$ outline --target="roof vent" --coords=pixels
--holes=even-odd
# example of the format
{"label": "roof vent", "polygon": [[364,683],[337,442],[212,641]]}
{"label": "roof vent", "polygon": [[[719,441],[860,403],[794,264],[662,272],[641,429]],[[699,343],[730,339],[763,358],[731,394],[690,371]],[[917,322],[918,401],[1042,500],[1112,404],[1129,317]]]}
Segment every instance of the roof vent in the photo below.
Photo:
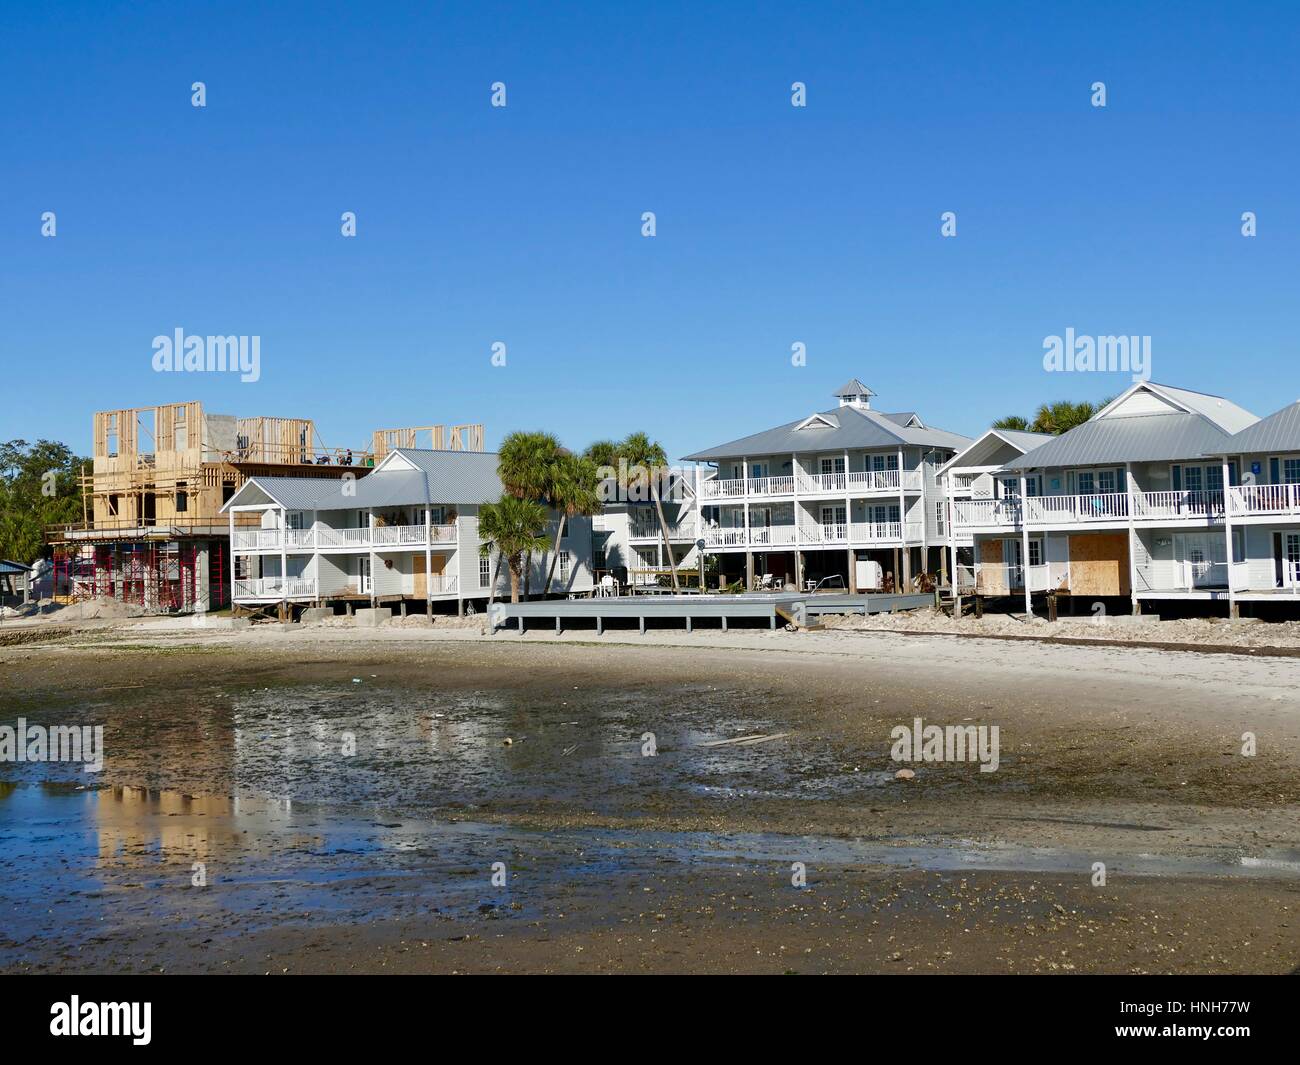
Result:
{"label": "roof vent", "polygon": [[850,406],[862,409],[870,409],[870,399],[875,393],[855,377],[833,393],[839,400],[839,406]]}

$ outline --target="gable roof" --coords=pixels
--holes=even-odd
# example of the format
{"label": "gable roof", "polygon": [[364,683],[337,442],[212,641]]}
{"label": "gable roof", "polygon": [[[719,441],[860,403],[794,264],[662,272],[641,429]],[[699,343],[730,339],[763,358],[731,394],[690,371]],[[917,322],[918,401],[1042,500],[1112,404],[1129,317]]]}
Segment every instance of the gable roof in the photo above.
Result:
{"label": "gable roof", "polygon": [[833,426],[809,426],[810,418],[802,419],[684,456],[685,461],[710,461],[751,456],[832,450],[897,447],[907,445],[960,449],[970,442],[968,438],[947,431],[899,424],[897,417],[849,405],[813,415],[833,422]]}
{"label": "gable roof", "polygon": [[396,449],[387,455],[373,471],[351,483],[350,494],[344,495],[342,478],[253,477],[222,508],[223,513],[232,505],[242,505],[260,494],[289,510],[342,510],[437,504],[472,505],[499,498],[502,488],[497,472],[498,454],[488,452],[440,451],[412,449]]}
{"label": "gable roof", "polygon": [[[1256,416],[1224,398],[1151,382],[1137,382],[1087,421],[1005,464],[1004,469],[1028,469],[1175,460],[1222,453],[1226,442],[1233,433],[1257,421]],[[1134,413],[1125,412],[1130,397],[1141,390],[1162,401],[1164,406],[1138,407]]]}
{"label": "gable roof", "polygon": [[1289,405],[1231,436],[1226,448],[1226,453],[1243,454],[1262,452],[1277,452],[1300,451],[1300,401]]}
{"label": "gable roof", "polygon": [[988,442],[996,440],[1006,444],[1024,454],[1055,438],[1050,434],[1026,431],[990,428],[960,451],[951,459],[940,467],[937,472],[941,474],[952,468],[957,468],[971,464],[969,457],[979,452]]}

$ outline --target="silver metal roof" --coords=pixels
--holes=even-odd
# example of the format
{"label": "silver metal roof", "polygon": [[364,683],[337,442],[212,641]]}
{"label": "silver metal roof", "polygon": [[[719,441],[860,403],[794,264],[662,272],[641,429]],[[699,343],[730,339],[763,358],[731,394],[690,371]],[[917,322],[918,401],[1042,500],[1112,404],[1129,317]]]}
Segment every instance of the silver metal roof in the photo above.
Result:
{"label": "silver metal roof", "polygon": [[841,406],[815,415],[832,422],[831,426],[812,426],[800,429],[806,418],[685,456],[685,461],[712,461],[731,458],[865,448],[896,448],[904,444],[960,450],[971,442],[968,438],[939,429],[909,428],[894,421],[889,415],[852,406]]}
{"label": "silver metal roof", "polygon": [[850,380],[833,393],[835,397],[864,395],[871,396],[875,396],[874,392],[857,379],[855,378]]}
{"label": "silver metal roof", "polygon": [[1227,453],[1236,454],[1295,452],[1300,450],[1300,402],[1296,402],[1270,415],[1230,437],[1225,449]]}
{"label": "silver metal roof", "polygon": [[[990,428],[973,441],[940,467],[938,472],[942,474],[950,469],[959,468],[970,464],[969,457],[982,449],[984,444],[992,438],[1006,443],[1023,453],[1028,452],[1055,438],[1050,434],[1039,433],[1026,431]],[[996,454],[998,449],[995,445],[989,454]]]}
{"label": "silver metal roof", "polygon": [[1006,463],[1004,469],[1029,469],[1143,462],[1196,458],[1209,453],[1222,453],[1231,435],[1198,413],[1175,412],[1171,413],[1094,418]]}
{"label": "silver metal roof", "polygon": [[416,468],[412,469],[388,457],[373,471],[351,482],[346,493],[344,478],[253,477],[221,509],[247,502],[258,491],[289,510],[370,509],[384,507],[452,504],[459,505],[477,504],[499,498],[503,489],[497,473],[497,453],[397,449],[395,454]]}

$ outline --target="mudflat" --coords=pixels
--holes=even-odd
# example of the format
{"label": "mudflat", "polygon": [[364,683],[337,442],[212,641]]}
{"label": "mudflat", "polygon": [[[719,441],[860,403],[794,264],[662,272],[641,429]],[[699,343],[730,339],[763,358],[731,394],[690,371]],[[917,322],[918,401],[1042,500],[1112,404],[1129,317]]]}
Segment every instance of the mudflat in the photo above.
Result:
{"label": "mudflat", "polygon": [[[1300,660],[847,631],[480,636],[476,630],[257,627],[241,634],[142,625],[0,649],[0,721],[104,726],[104,770],[90,775],[72,763],[0,763],[0,905],[12,918],[0,934],[0,966],[7,971],[637,971],[1290,972],[1300,963]],[[894,729],[922,725],[998,728],[997,771],[981,772],[978,761],[897,761]]]}

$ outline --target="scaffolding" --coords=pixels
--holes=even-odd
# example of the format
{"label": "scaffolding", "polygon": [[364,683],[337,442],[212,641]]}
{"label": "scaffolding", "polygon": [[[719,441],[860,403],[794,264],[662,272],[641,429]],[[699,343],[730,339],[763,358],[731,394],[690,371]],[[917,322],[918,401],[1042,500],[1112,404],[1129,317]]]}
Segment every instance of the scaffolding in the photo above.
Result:
{"label": "scaffolding", "polygon": [[52,571],[52,599],[65,605],[95,599],[111,599],[158,613],[198,613],[221,609],[229,604],[229,584],[224,543],[216,541],[210,543],[158,542],[126,542],[84,545],[60,544],[55,547]]}

